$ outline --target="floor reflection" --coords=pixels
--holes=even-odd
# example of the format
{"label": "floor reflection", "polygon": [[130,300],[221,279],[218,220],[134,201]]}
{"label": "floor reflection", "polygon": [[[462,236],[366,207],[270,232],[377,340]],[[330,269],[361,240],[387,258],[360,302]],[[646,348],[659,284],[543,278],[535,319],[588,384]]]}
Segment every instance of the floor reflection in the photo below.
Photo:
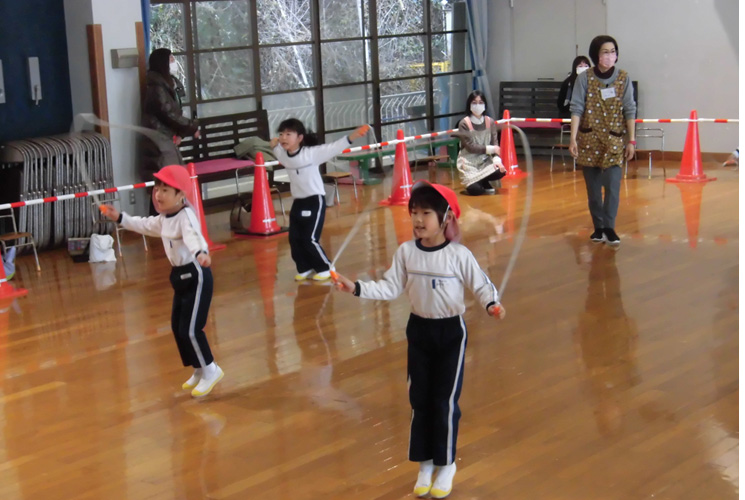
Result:
{"label": "floor reflection", "polygon": [[629,390],[640,382],[636,362],[636,351],[638,331],[635,321],[627,315],[622,300],[620,276],[615,261],[617,251],[603,244],[586,243],[576,244],[575,249],[580,266],[589,266],[587,294],[584,311],[579,315],[575,341],[584,370],[586,387],[595,406],[594,414],[597,428],[601,435],[608,436],[621,432],[623,428],[623,415],[628,408]]}

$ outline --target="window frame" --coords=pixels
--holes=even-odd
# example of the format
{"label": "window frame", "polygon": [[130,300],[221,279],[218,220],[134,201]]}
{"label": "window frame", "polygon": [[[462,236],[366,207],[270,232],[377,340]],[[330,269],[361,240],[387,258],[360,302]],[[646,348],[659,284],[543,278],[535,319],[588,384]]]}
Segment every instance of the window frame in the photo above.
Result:
{"label": "window frame", "polygon": [[[468,43],[467,28],[432,31],[431,14],[433,0],[420,0],[423,11],[423,21],[424,31],[412,33],[378,35],[377,0],[367,0],[367,10],[362,3],[363,26],[369,25],[369,32],[354,37],[322,38],[320,22],[320,0],[309,0],[311,37],[309,41],[261,44],[259,40],[257,0],[150,0],[150,6],[165,4],[179,4],[183,5],[185,51],[174,52],[174,56],[185,56],[188,76],[191,82],[187,89],[188,102],[193,118],[197,118],[199,105],[232,100],[253,99],[256,109],[263,109],[264,97],[302,92],[312,92],[315,100],[316,127],[320,136],[351,130],[347,128],[326,129],[324,109],[324,90],[367,85],[372,86],[372,124],[377,136],[381,137],[382,127],[425,121],[428,129],[432,131],[437,120],[462,115],[460,111],[444,114],[435,114],[433,94],[435,78],[472,73],[473,69],[443,72],[433,72],[432,41],[434,36],[464,34]],[[217,48],[198,49],[197,15],[195,5],[203,1],[217,1],[248,2],[251,36],[251,44]],[[197,90],[201,87],[201,71],[199,60],[200,54],[237,51],[248,50],[252,53],[253,92],[234,96],[204,99]],[[261,49],[296,46],[311,45],[314,84],[306,88],[275,91],[263,91],[261,83]],[[402,37],[416,36],[424,38],[424,73],[392,78],[380,78],[379,49],[380,40]],[[363,79],[355,82],[324,85],[321,52],[322,45],[339,42],[361,42],[364,50],[369,53],[369,62],[366,56],[363,62]],[[381,113],[381,84],[419,78],[424,79],[425,107],[425,116],[383,121]]]}

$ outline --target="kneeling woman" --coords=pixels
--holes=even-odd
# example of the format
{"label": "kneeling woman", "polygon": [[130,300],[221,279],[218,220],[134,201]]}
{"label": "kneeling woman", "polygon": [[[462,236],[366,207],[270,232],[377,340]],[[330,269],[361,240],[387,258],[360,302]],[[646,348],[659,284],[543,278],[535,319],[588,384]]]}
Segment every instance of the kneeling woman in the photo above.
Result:
{"label": "kneeling woman", "polygon": [[482,92],[475,90],[468,96],[466,104],[466,116],[458,124],[458,131],[452,135],[459,137],[461,141],[461,146],[457,161],[457,165],[461,182],[469,195],[495,194],[495,190],[489,181],[498,181],[507,173],[499,157],[500,149],[498,143],[498,130],[495,121],[485,113],[487,104]]}

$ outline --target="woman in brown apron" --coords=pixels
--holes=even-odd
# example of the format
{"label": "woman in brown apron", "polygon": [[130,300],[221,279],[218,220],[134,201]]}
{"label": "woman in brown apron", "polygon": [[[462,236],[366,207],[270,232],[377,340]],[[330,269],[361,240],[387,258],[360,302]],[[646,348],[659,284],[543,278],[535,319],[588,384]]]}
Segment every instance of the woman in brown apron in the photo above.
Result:
{"label": "woman in brown apron", "polygon": [[592,217],[594,229],[590,239],[595,242],[605,242],[616,247],[621,241],[615,231],[615,221],[618,209],[623,160],[633,158],[636,143],[635,132],[636,104],[634,100],[631,80],[626,72],[615,67],[618,55],[618,44],[611,36],[601,35],[593,39],[588,53],[595,66],[577,77],[570,104],[571,118],[571,133],[569,149],[578,166],[582,167],[587,189],[589,210]]}

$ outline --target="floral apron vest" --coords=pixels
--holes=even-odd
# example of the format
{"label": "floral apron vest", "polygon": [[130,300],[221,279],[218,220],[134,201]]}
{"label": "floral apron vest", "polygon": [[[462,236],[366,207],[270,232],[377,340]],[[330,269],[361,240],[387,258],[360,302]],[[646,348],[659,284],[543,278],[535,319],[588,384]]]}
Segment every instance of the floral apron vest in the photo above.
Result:
{"label": "floral apron vest", "polygon": [[581,166],[606,168],[622,164],[625,150],[624,146],[625,124],[623,112],[623,96],[628,79],[628,74],[623,70],[619,70],[619,75],[612,85],[615,90],[615,97],[603,99],[600,92],[603,86],[591,69],[588,73],[588,87],[584,113],[581,118],[577,140],[579,156],[576,163]]}

